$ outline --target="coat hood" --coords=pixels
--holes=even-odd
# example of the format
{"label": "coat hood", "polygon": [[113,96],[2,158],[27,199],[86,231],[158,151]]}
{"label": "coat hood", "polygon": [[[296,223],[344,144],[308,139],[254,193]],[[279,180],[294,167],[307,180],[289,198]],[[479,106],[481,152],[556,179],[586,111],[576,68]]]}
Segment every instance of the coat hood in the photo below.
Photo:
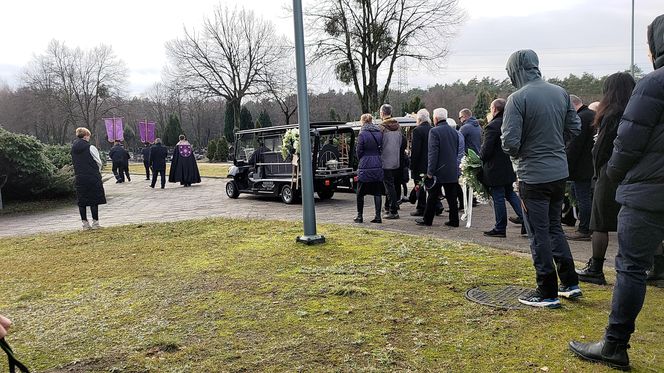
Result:
{"label": "coat hood", "polygon": [[72,153],[76,154],[80,154],[84,152],[89,150],[90,145],[89,142],[81,138],[78,138],[73,142],[72,147]]}
{"label": "coat hood", "polygon": [[653,57],[653,65],[655,70],[664,67],[664,15],[661,15],[654,19],[654,20],[648,27],[647,34],[648,32],[648,42],[651,54]]}
{"label": "coat hood", "polygon": [[362,125],[361,128],[362,131],[379,132],[381,131],[380,127],[376,124],[372,123],[366,123]]}
{"label": "coat hood", "polygon": [[400,126],[397,120],[393,118],[386,118],[382,123],[381,125],[385,128],[386,131],[395,131],[399,130]]}
{"label": "coat hood", "polygon": [[514,52],[509,58],[506,67],[507,73],[510,78],[513,85],[518,89],[532,81],[541,79],[541,73],[539,69],[539,60],[537,54],[532,50],[521,50]]}
{"label": "coat hood", "polygon": [[475,117],[471,117],[462,125],[470,125],[475,127],[479,127],[479,123],[477,119]]}

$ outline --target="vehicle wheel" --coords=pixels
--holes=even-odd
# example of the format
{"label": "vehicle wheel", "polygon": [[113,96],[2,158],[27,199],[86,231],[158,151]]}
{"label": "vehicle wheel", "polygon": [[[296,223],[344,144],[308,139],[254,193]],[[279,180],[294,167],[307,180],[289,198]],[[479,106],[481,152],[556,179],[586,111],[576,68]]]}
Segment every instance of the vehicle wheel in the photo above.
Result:
{"label": "vehicle wheel", "polygon": [[287,204],[291,204],[295,203],[296,199],[296,194],[289,184],[285,184],[281,189],[280,195],[283,202]]}
{"label": "vehicle wheel", "polygon": [[317,193],[320,199],[323,200],[331,199],[333,196],[335,191],[332,189],[324,189],[317,192]]}
{"label": "vehicle wheel", "polygon": [[229,181],[226,185],[226,192],[228,197],[234,199],[238,198],[239,194],[239,190],[236,182],[234,181]]}

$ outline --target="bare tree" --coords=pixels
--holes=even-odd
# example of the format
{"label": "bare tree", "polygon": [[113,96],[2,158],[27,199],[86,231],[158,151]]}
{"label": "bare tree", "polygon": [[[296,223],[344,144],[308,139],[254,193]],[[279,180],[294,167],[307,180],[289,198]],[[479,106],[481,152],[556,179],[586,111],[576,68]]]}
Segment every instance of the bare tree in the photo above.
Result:
{"label": "bare tree", "polygon": [[170,71],[173,78],[183,88],[210,96],[224,97],[233,108],[235,115],[235,127],[239,129],[239,114],[243,98],[258,94],[266,79],[266,74],[279,57],[281,47],[286,43],[278,36],[272,23],[256,17],[251,11],[225,8],[220,6],[215,9],[213,16],[205,20],[201,32],[185,29],[183,37],[167,43],[167,51],[172,65]]}
{"label": "bare tree", "polygon": [[[332,0],[323,2],[308,11],[311,26],[314,30],[313,55],[314,60],[325,60],[333,65],[337,79],[346,84],[352,84],[364,112],[375,111],[385,100],[387,96],[397,60],[401,58],[412,58],[435,68],[448,54],[447,42],[463,18],[463,13],[458,7],[458,0]],[[385,82],[379,92],[379,78]]]}
{"label": "bare tree", "polygon": [[281,112],[284,116],[285,121],[284,124],[290,124],[291,117],[297,112],[297,82],[295,61],[292,57],[294,50],[293,53],[284,53],[277,63],[266,75],[265,83],[267,96],[271,99],[275,101]]}
{"label": "bare tree", "polygon": [[119,101],[112,99],[121,96],[126,80],[127,70],[123,62],[114,55],[111,47],[103,45],[84,51],[79,48],[72,49],[54,39],[49,45],[45,54],[35,57],[31,64],[27,68],[24,79],[28,86],[41,94],[46,95],[64,111],[68,113],[68,119],[62,123],[59,136],[62,142],[66,136],[69,125],[80,125],[88,127],[93,133],[98,134],[97,125],[103,117],[116,108],[115,103]]}

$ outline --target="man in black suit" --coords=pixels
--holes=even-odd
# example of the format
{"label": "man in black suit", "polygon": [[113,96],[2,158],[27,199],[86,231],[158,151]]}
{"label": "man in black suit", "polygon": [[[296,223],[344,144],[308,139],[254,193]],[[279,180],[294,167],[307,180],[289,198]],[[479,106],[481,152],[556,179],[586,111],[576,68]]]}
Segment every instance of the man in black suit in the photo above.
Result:
{"label": "man in black suit", "polygon": [[457,186],[459,174],[459,163],[464,153],[464,141],[457,131],[450,127],[446,122],[448,111],[443,108],[434,109],[433,118],[436,125],[429,133],[428,146],[428,164],[425,182],[431,184],[423,218],[416,220],[417,225],[431,226],[439,198],[444,188],[446,199],[450,207],[449,220],[443,224],[452,227],[459,227],[459,221],[457,199]]}
{"label": "man in black suit", "polygon": [[150,187],[154,189],[156,182],[158,173],[161,177],[161,189],[165,189],[166,180],[165,176],[166,164],[166,160],[168,153],[167,148],[163,146],[160,138],[156,138],[154,145],[150,148],[149,163],[152,169],[153,173],[151,185]]}
{"label": "man in black suit", "polygon": [[115,141],[114,145],[109,152],[109,156],[112,161],[112,171],[116,179],[116,183],[123,183],[125,180],[125,172],[124,170],[125,166],[125,162],[128,158],[128,152],[124,148],[120,141]]}

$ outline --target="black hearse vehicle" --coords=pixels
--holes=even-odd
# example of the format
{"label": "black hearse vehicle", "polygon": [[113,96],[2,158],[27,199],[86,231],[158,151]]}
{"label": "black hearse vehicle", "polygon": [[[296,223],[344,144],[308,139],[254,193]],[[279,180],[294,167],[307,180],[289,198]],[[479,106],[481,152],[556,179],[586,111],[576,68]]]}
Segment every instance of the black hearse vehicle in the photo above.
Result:
{"label": "black hearse vehicle", "polygon": [[[301,172],[296,154],[291,150],[293,143],[289,141],[294,131],[299,131],[298,124],[237,131],[235,135],[233,162],[228,175],[231,180],[226,185],[226,192],[229,198],[237,198],[242,193],[276,196],[280,196],[284,203],[291,204],[298,200],[301,192]],[[330,199],[339,186],[351,186],[356,175],[355,166],[356,162],[354,153],[355,133],[353,126],[342,122],[311,122],[311,141],[314,190],[321,199]],[[288,147],[282,151],[285,136]]]}

